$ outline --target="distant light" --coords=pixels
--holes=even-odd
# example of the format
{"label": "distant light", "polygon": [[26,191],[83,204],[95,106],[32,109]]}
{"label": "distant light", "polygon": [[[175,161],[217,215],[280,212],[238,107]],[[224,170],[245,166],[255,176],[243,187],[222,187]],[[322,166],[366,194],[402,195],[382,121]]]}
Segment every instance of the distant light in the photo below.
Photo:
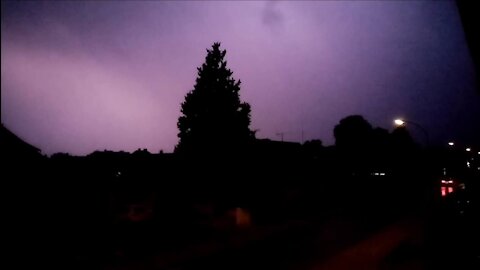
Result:
{"label": "distant light", "polygon": [[448,187],[448,190],[447,188],[448,193],[452,193],[453,191],[453,187]]}
{"label": "distant light", "polygon": [[374,173],[374,175],[378,176],[380,174],[378,173]]}
{"label": "distant light", "polygon": [[446,196],[446,187],[441,187],[441,193],[442,197],[445,196]]}
{"label": "distant light", "polygon": [[386,174],[382,172],[382,173],[379,174],[382,176],[384,176]]}
{"label": "distant light", "polygon": [[405,123],[405,121],[401,119],[395,119],[394,121],[395,125],[400,126],[404,125]]}
{"label": "distant light", "polygon": [[479,155],[480,155],[480,151],[476,153],[478,154]]}
{"label": "distant light", "polygon": [[450,184],[452,184],[454,182],[450,180],[450,181],[447,182]]}
{"label": "distant light", "polygon": [[470,162],[468,161],[466,162],[467,168],[470,168]]}
{"label": "distant light", "polygon": [[453,146],[454,146],[454,142],[448,142],[448,145]]}
{"label": "distant light", "polygon": [[441,180],[441,183],[447,183],[447,181],[443,180]]}
{"label": "distant light", "polygon": [[466,148],[466,151],[469,152],[471,151],[471,148]]}

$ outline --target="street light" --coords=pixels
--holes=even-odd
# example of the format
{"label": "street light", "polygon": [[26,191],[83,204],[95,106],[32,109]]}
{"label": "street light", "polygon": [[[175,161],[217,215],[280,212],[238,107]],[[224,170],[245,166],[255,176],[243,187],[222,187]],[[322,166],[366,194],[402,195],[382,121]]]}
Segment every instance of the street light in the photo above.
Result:
{"label": "street light", "polygon": [[454,146],[454,142],[448,142],[449,147],[450,146]]}
{"label": "street light", "polygon": [[[429,137],[428,133],[420,124],[413,122],[409,120],[406,120],[398,118],[399,119],[395,119],[394,122],[395,125],[400,127],[401,126],[405,126],[406,124],[410,124],[417,127],[420,130],[424,133],[426,140],[426,144],[428,147],[429,143]],[[452,144],[453,146],[453,141]],[[450,143],[449,144],[450,146]]]}
{"label": "street light", "polygon": [[471,151],[471,148],[466,148],[466,151],[469,152]]}
{"label": "street light", "polygon": [[395,119],[394,121],[395,125],[399,126],[403,126],[405,123],[405,121],[401,119]]}

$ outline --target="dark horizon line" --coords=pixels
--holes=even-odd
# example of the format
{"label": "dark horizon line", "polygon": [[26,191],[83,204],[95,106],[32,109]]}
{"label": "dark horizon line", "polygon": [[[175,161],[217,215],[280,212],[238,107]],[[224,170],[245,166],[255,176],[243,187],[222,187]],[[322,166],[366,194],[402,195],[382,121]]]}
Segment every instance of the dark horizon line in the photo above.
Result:
{"label": "dark horizon line", "polygon": [[[89,153],[80,155],[67,152],[56,152],[49,154],[43,153],[42,149],[32,144],[20,136],[13,132],[2,122],[1,124],[2,128],[26,144],[35,149],[43,156],[45,156],[49,158],[56,154],[65,154],[74,157],[86,157],[94,153],[99,152],[106,152],[121,153],[132,154],[138,151],[145,151],[152,155],[171,155],[175,154],[175,151],[167,152],[162,149],[156,152],[150,152],[148,148],[144,148],[140,147],[135,150],[131,151],[122,150],[100,149],[95,149]],[[269,138],[255,138],[255,140],[267,140],[273,142],[296,144],[303,145],[309,141],[319,140],[323,143],[322,139],[314,139],[306,140],[302,142],[281,140],[277,140]],[[473,148],[474,152],[479,150],[480,148],[478,143],[471,143],[473,144],[455,142],[456,145],[460,144],[463,147],[468,147]],[[436,148],[444,146],[437,143],[430,145],[430,148]],[[328,145],[322,145],[323,148],[335,147],[335,143]]]}

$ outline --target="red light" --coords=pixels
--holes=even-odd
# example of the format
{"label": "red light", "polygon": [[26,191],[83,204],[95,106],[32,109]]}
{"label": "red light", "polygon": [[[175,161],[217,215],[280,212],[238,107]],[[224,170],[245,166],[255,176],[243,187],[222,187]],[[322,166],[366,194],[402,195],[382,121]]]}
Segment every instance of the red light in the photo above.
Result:
{"label": "red light", "polygon": [[441,193],[442,197],[446,196],[446,187],[441,187]]}
{"label": "red light", "polygon": [[452,193],[453,191],[453,187],[448,187],[448,193]]}

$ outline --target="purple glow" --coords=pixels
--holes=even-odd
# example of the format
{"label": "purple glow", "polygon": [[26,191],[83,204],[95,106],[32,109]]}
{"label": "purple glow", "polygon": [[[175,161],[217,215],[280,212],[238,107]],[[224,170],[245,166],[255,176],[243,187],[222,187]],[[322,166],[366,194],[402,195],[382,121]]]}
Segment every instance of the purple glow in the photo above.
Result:
{"label": "purple glow", "polygon": [[147,148],[152,152],[171,151],[178,140],[176,123],[184,96],[193,87],[197,67],[203,62],[207,48],[218,40],[227,51],[227,61],[236,78],[242,80],[241,98],[252,105],[252,129],[260,129],[256,136],[277,139],[276,133],[285,132],[285,140],[300,141],[303,129],[306,139],[320,139],[330,145],[333,141],[332,128],[342,118],[350,114],[363,114],[373,125],[391,128],[392,119],[399,115],[423,124],[437,141],[449,138],[474,138],[469,124],[459,124],[459,120],[480,123],[480,105],[475,92],[473,69],[454,2],[417,2],[409,1],[381,2],[293,2],[155,2],[101,2],[2,2],[1,37],[1,121],[12,131],[47,154],[62,151],[80,155],[103,149],[132,151],[138,148]]}

